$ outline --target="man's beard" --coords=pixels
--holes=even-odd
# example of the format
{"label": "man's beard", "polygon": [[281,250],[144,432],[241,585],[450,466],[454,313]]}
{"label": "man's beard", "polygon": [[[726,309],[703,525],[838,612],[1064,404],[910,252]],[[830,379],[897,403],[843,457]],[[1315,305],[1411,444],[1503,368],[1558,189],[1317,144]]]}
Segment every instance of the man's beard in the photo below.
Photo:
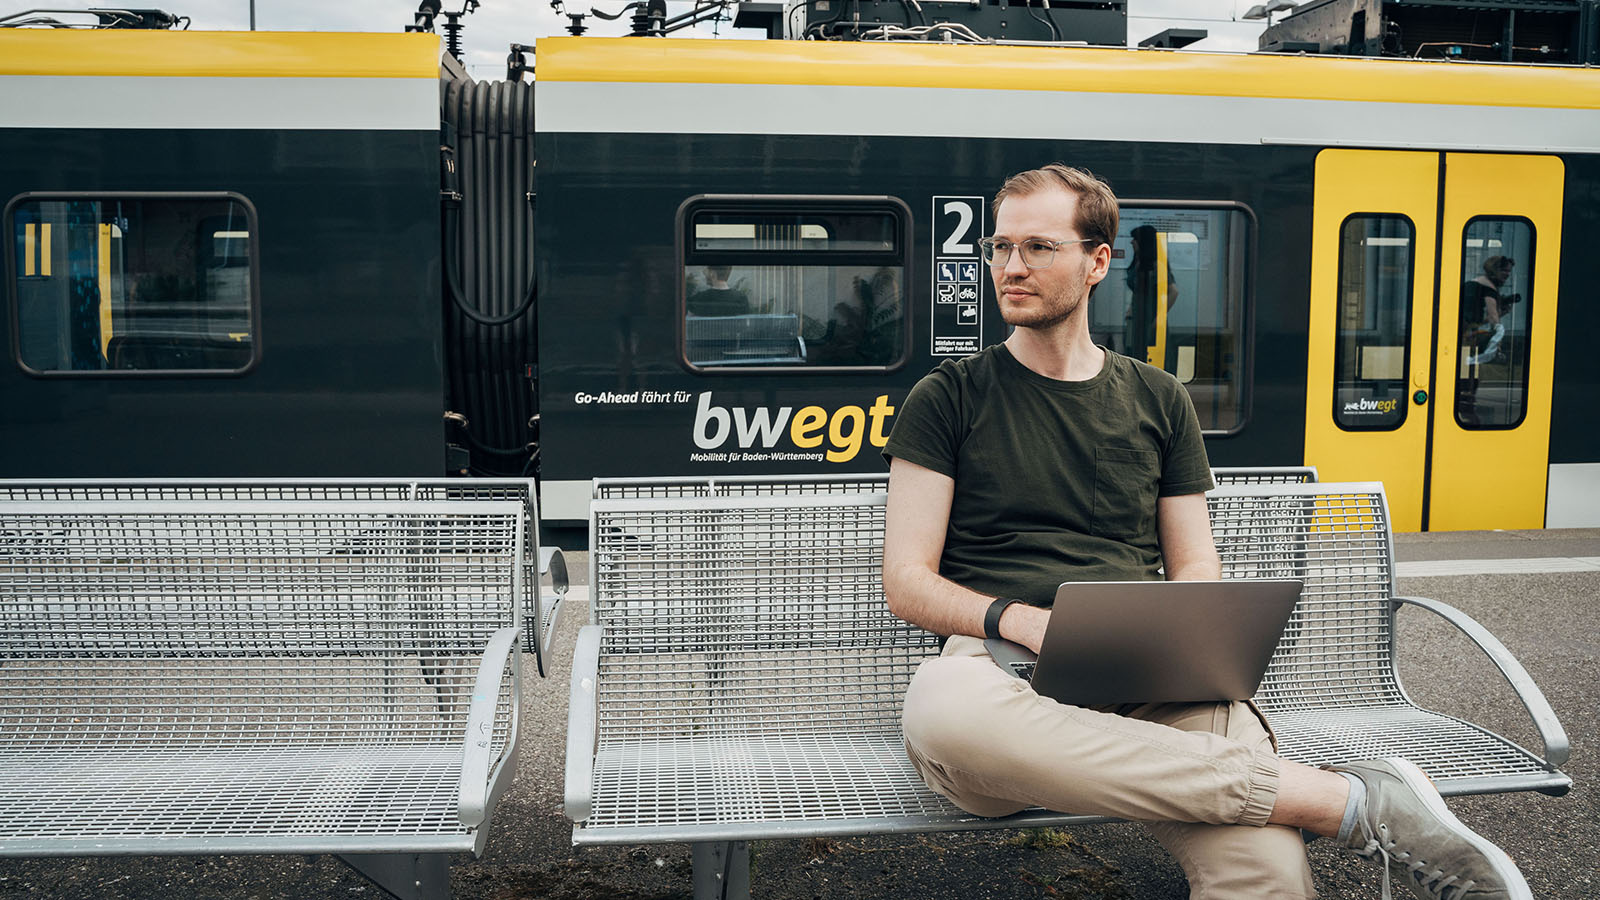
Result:
{"label": "man's beard", "polygon": [[1013,306],[1001,305],[1002,319],[1011,327],[1024,327],[1038,329],[1049,328],[1067,320],[1089,299],[1090,287],[1073,285],[1053,293],[1036,292],[1035,296],[1041,301],[1035,308],[1024,309]]}

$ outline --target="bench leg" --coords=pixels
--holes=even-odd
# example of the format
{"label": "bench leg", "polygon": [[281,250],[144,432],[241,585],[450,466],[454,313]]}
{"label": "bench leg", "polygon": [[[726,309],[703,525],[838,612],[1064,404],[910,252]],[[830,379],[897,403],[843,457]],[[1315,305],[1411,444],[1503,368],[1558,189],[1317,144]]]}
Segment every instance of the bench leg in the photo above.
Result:
{"label": "bench leg", "polygon": [[364,853],[360,854],[339,854],[338,858],[390,894],[403,900],[446,900],[450,897],[449,874],[449,858],[447,854]]}
{"label": "bench leg", "polygon": [[692,845],[694,900],[750,900],[750,860],[748,843],[743,841],[736,842],[696,843]]}

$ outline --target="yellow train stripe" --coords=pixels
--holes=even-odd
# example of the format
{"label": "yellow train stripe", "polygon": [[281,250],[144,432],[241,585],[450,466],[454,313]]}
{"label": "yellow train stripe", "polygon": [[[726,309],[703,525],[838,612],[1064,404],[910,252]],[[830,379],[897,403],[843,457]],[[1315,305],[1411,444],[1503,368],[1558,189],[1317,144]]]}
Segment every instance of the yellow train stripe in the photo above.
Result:
{"label": "yellow train stripe", "polygon": [[1600,109],[1600,72],[1588,68],[1146,51],[1111,48],[1070,48],[911,43],[573,38],[543,38],[537,43],[538,82],[691,83],[908,87],[1032,91],[1057,91],[1364,101],[1457,105]]}
{"label": "yellow train stripe", "polygon": [[42,223],[39,228],[40,232],[40,258],[39,265],[41,275],[47,277],[52,276],[52,223]]}
{"label": "yellow train stripe", "polygon": [[23,277],[32,277],[37,275],[36,266],[36,227],[34,223],[26,223],[24,229],[24,254]]}
{"label": "yellow train stripe", "polygon": [[97,31],[0,29],[0,75],[217,77],[438,78],[441,42],[437,35],[412,33],[376,34],[251,32]]}

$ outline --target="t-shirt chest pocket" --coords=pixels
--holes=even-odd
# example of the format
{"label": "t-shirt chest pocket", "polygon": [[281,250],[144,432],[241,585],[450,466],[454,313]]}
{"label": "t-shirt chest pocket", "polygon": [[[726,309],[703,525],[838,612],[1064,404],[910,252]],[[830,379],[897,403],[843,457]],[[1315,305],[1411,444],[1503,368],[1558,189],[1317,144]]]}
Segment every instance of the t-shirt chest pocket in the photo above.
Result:
{"label": "t-shirt chest pocket", "polygon": [[1160,476],[1160,457],[1156,451],[1116,447],[1097,447],[1096,451],[1094,508],[1092,530],[1099,536],[1127,540],[1142,536],[1150,530],[1154,518],[1158,480]]}

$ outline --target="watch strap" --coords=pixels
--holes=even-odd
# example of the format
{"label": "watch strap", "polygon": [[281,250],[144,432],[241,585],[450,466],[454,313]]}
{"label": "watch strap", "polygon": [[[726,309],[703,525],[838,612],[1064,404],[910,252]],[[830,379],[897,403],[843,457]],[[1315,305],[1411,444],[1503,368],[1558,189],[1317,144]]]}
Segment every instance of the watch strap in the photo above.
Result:
{"label": "watch strap", "polygon": [[1000,637],[999,628],[999,622],[1006,608],[1013,604],[1021,602],[1018,598],[998,598],[990,604],[984,618],[984,633],[986,638],[994,639]]}

